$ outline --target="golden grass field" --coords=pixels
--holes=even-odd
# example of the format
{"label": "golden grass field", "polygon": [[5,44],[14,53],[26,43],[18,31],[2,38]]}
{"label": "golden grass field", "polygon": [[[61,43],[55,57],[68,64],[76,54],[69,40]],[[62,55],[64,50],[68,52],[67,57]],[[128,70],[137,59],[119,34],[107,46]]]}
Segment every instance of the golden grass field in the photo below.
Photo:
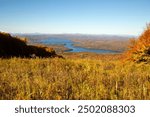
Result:
{"label": "golden grass field", "polygon": [[[150,64],[143,64],[145,63],[136,64],[131,62],[127,63],[123,63],[119,60],[110,58],[114,56],[113,55],[109,56],[108,55],[108,59],[99,59],[101,58],[96,59],[84,58],[85,59],[77,58],[69,58],[65,59],[55,58],[47,58],[39,59],[41,58],[31,59],[16,58],[6,59],[0,59],[0,99],[9,99],[14,100],[23,99],[27,100],[28,99],[35,100],[33,99],[59,100],[57,99],[66,100],[70,99],[81,100],[113,100],[111,99],[130,100],[135,99],[142,100],[146,100],[150,99]],[[107,55],[104,56],[107,58]]]}

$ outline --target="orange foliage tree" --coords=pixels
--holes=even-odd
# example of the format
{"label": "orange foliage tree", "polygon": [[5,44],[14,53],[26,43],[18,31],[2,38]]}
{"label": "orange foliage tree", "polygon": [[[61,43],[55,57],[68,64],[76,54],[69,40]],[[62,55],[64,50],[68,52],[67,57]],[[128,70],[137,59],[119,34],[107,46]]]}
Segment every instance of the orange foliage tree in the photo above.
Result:
{"label": "orange foliage tree", "polygon": [[138,37],[138,39],[131,39],[130,42],[131,45],[129,47],[130,49],[126,52],[125,56],[126,55],[127,60],[133,61],[136,62],[143,62],[150,63],[150,24],[148,24],[145,30],[141,35],[141,36]]}

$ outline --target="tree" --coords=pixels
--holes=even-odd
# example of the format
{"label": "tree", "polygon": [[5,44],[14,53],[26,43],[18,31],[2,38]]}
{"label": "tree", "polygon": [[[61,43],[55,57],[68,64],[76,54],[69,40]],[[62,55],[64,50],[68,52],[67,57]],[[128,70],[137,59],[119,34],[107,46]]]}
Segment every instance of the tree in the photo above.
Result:
{"label": "tree", "polygon": [[127,60],[133,61],[136,62],[143,62],[150,63],[150,24],[148,24],[146,28],[142,34],[136,39],[131,39],[130,42],[131,45],[129,47],[130,49],[126,52],[126,56]]}

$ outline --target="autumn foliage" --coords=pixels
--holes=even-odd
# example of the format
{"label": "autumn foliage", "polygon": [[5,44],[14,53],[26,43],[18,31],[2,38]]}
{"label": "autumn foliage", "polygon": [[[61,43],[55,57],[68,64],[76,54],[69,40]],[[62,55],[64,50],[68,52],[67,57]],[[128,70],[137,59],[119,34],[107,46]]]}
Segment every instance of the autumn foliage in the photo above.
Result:
{"label": "autumn foliage", "polygon": [[126,52],[125,56],[126,54],[126,59],[132,61],[139,63],[140,62],[150,63],[150,24],[148,24],[145,30],[141,35],[142,36],[140,36],[136,39],[132,39],[130,40],[130,44],[129,48],[131,48]]}

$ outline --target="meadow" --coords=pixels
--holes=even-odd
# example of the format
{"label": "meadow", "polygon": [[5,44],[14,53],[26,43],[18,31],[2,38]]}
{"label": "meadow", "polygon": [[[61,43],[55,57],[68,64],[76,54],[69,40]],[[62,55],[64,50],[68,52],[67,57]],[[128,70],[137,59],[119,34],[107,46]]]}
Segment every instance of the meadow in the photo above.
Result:
{"label": "meadow", "polygon": [[[22,58],[0,59],[0,99],[6,99],[17,100],[21,99],[28,100],[28,99],[35,100],[44,100],[42,99],[49,100],[108,100],[131,100],[135,99],[142,100],[146,100],[150,99],[150,64],[140,63],[141,64],[136,64],[132,62],[128,63],[123,63],[118,59],[112,59],[113,55],[108,57],[108,59],[104,59],[96,58],[98,59],[82,58],[75,58],[71,57],[66,59],[56,58],[40,58],[32,59]],[[107,55],[104,56],[107,58]]]}

